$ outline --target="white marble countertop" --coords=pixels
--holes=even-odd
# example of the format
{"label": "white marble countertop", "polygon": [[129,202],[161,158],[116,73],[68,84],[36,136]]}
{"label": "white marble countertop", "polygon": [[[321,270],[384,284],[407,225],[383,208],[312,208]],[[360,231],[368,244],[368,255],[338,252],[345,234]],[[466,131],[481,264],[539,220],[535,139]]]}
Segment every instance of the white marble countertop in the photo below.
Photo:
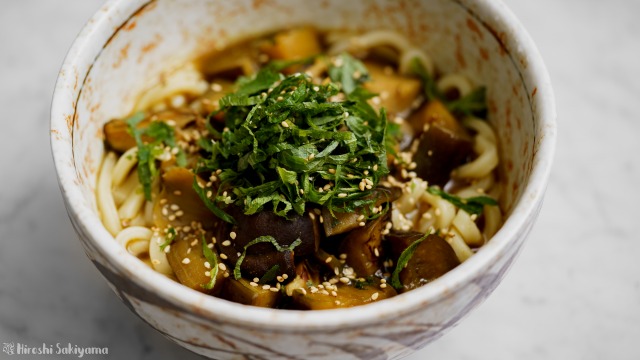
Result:
{"label": "white marble countertop", "polygon": [[[528,29],[546,60],[558,99],[559,131],[557,154],[544,208],[523,252],[495,293],[456,328],[409,359],[640,359],[640,239],[635,211],[640,203],[640,52],[640,1],[551,0],[510,0],[506,1]],[[3,2],[0,14],[0,107],[3,130],[0,145],[0,242],[0,342],[17,342],[38,346],[48,344],[109,347],[109,355],[95,358],[134,359],[197,359],[194,355],[166,340],[123,306],[83,253],[62,205],[49,150],[49,108],[56,75],[66,52],[78,31],[103,1],[95,0],[25,0]],[[0,352],[0,358],[12,358]]]}

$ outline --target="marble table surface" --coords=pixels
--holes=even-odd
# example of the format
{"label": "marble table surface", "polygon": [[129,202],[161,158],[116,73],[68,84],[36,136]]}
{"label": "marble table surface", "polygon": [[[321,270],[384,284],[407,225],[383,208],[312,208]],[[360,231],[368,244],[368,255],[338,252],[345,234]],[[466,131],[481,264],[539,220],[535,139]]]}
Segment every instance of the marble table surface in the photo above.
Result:
{"label": "marble table surface", "polygon": [[[640,203],[640,36],[640,2],[625,0],[600,1],[592,0],[506,0],[537,43],[549,69],[557,96],[559,129],[557,153],[544,207],[523,252],[506,278],[490,298],[447,335],[407,359],[564,359],[640,359],[640,234],[636,212]],[[56,181],[49,148],[49,107],[58,69],[76,34],[102,2],[98,0],[26,0],[2,2],[0,13],[0,120],[2,125],[0,151],[0,341],[35,345],[60,343],[81,346],[109,347],[109,355],[94,358],[135,359],[194,359],[199,358],[168,341],[128,311],[107,286],[85,256],[66,215]],[[0,354],[0,358],[27,358]],[[47,357],[67,359],[73,356]]]}

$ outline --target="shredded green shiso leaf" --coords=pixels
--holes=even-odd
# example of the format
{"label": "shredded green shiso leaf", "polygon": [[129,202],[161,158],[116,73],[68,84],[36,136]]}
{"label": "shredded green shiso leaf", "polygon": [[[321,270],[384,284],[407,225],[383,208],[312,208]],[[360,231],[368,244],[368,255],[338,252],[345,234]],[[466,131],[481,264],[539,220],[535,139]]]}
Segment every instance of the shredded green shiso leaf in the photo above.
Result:
{"label": "shredded green shiso leaf", "polygon": [[446,192],[437,187],[431,186],[426,191],[433,195],[439,196],[450,203],[466,212],[471,215],[478,215],[482,214],[485,205],[492,206],[498,206],[498,202],[494,199],[488,196],[479,196],[467,198],[464,199]]}
{"label": "shredded green shiso leaf", "polygon": [[[143,187],[143,190],[146,200],[152,201],[151,190],[153,181],[159,172],[156,165],[156,157],[164,153],[164,146],[168,146],[172,148],[176,148],[175,133],[173,127],[164,122],[158,121],[150,122],[148,126],[141,128],[138,127],[139,123],[145,119],[144,112],[138,112],[125,120],[128,127],[128,132],[134,137],[137,148],[137,158],[138,162],[137,167],[139,180]],[[176,158],[178,166],[184,167],[186,164],[186,157],[182,149],[178,147],[178,151]],[[151,140],[149,141],[144,141],[143,136]]]}
{"label": "shredded green shiso leaf", "polygon": [[[368,78],[365,65],[347,54],[343,54],[330,64],[328,71],[331,82],[316,85],[308,75],[299,73],[286,76],[267,66],[253,76],[240,78],[236,83],[237,91],[220,99],[220,110],[211,115],[224,114],[226,128],[221,132],[213,132],[203,150],[204,155],[198,166],[197,173],[218,171],[217,176],[220,181],[212,201],[217,209],[214,213],[226,222],[234,222],[228,214],[220,215],[220,207],[233,203],[249,215],[268,210],[286,218],[293,212],[302,215],[308,206],[326,206],[330,211],[348,212],[374,202],[365,198],[370,192],[369,188],[362,192],[358,185],[365,178],[375,185],[389,172],[387,165],[387,147],[394,145],[387,135],[387,119],[384,111],[378,113],[367,102],[373,95],[361,86]],[[220,197],[225,190],[228,194]]]}

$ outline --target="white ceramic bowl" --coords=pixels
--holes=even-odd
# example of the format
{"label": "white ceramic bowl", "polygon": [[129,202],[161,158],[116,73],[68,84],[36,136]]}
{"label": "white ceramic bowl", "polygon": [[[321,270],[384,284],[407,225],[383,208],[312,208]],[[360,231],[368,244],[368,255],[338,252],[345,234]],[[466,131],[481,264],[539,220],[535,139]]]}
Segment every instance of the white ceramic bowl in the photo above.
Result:
{"label": "white ceramic bowl", "polygon": [[[126,305],[165,336],[192,351],[213,358],[279,359],[398,358],[419,349],[442,335],[494,290],[518,253],[539,212],[549,174],[556,139],[555,108],[549,77],[534,44],[512,13],[500,1],[478,0],[325,0],[302,2],[298,0],[192,0],[174,1],[116,0],[107,2],[84,27],[67,55],[56,85],[51,114],[51,142],[57,172],[67,210],[86,253]],[[202,53],[248,36],[303,23],[324,29],[337,28],[370,29],[391,28],[407,35],[414,43],[426,49],[442,72],[458,71],[466,74],[476,83],[488,86],[489,118],[498,131],[505,192],[501,204],[508,217],[501,230],[475,256],[431,284],[402,295],[357,308],[311,312],[265,309],[232,303],[193,291],[156,273],[117,244],[103,226],[97,213],[94,194],[96,174],[103,152],[102,125],[111,118],[128,115],[138,94],[169,70]]]}

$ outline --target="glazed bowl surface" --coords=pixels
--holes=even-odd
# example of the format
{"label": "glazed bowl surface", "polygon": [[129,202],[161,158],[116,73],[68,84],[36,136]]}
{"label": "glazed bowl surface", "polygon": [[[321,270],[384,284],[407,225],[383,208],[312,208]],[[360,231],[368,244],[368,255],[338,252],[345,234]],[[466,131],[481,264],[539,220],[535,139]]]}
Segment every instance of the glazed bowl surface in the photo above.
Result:
{"label": "glazed bowl surface", "polygon": [[[500,0],[323,0],[304,3],[292,0],[154,0],[107,1],[78,35],[60,71],[51,109],[51,144],[60,187],[71,220],[86,253],[115,292],[130,309],[172,341],[209,358],[278,359],[388,359],[404,357],[440,337],[493,292],[520,251],[540,209],[550,171],[556,140],[555,105],[548,74],[533,42],[519,22]],[[321,29],[348,29],[357,30],[390,29],[402,33],[431,56],[437,69],[444,73],[456,71],[468,76],[473,83],[487,86],[489,118],[499,137],[503,194],[500,203],[507,219],[498,233],[470,259],[429,285],[393,298],[355,308],[308,312],[250,307],[211,297],[187,288],[155,272],[115,242],[100,221],[95,198],[96,175],[104,152],[102,127],[107,120],[129,115],[139,94],[175,68],[203,54],[251,36],[302,25],[311,25]]]}

